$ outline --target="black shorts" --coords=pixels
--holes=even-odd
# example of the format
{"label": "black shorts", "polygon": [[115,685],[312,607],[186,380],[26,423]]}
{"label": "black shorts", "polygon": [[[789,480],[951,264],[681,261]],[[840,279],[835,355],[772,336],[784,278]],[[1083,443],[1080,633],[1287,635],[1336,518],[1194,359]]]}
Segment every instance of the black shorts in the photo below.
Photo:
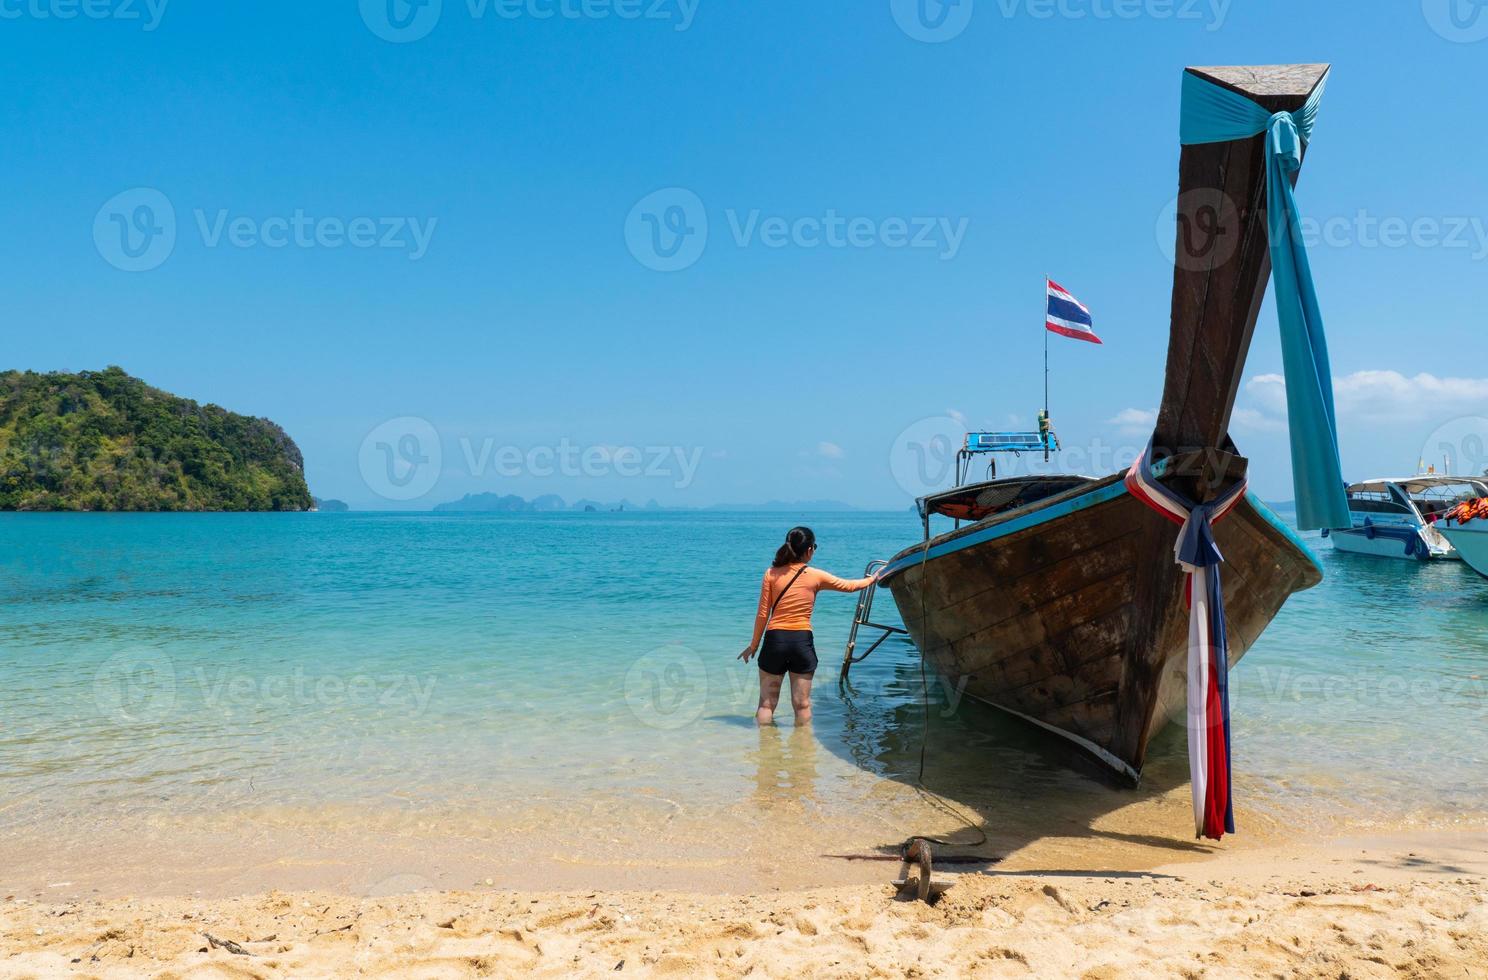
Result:
{"label": "black shorts", "polygon": [[758,659],[759,670],[775,676],[782,676],[788,673],[811,676],[817,670],[818,662],[812,630],[768,630],[764,635],[762,649]]}

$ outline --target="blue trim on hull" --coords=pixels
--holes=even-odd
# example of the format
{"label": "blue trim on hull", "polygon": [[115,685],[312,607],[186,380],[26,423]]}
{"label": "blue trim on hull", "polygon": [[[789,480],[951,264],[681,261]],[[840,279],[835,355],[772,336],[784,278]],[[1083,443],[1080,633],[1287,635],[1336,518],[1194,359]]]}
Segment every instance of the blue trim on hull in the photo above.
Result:
{"label": "blue trim on hull", "polygon": [[[1082,510],[1114,500],[1128,493],[1124,480],[1115,482],[1064,501],[993,525],[980,530],[962,534],[929,546],[929,554],[921,547],[891,562],[882,573],[880,581],[884,581],[910,567],[1057,520]],[[1323,571],[1320,561],[1302,540],[1300,536],[1253,494],[1247,493],[1246,500],[1261,517],[1286,538],[1311,562],[1321,575]],[[1161,476],[1168,460],[1162,460],[1152,467],[1154,475]]]}
{"label": "blue trim on hull", "polygon": [[1305,542],[1297,531],[1287,524],[1261,500],[1252,493],[1247,493],[1247,500],[1256,512],[1281,534],[1309,560],[1318,572],[1320,577],[1325,575],[1324,568],[1319,558]]}
{"label": "blue trim on hull", "polygon": [[1127,493],[1124,482],[1118,481],[1109,485],[1045,508],[995,524],[979,531],[973,531],[940,543],[930,545],[928,558],[922,546],[893,562],[883,571],[881,582],[914,565],[1020,532],[1117,498]]}

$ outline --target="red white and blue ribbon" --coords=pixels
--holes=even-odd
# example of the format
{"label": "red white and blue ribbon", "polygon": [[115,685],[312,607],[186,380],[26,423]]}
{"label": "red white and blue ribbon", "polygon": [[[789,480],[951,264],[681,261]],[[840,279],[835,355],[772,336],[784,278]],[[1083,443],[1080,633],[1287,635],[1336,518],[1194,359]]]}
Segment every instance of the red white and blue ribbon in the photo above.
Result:
{"label": "red white and blue ribbon", "polygon": [[1097,344],[1103,343],[1093,330],[1093,319],[1088,308],[1071,294],[1052,280],[1046,279],[1046,329],[1060,335]]}
{"label": "red white and blue ribbon", "polygon": [[1198,504],[1158,482],[1152,471],[1152,444],[1134,464],[1124,479],[1129,492],[1137,499],[1181,527],[1174,548],[1176,561],[1186,571],[1189,615],[1187,690],[1187,727],[1193,804],[1197,835],[1215,840],[1235,831],[1231,795],[1230,728],[1228,688],[1228,644],[1219,566],[1224,562],[1213,535],[1213,525],[1228,515],[1244,496],[1248,487],[1244,479],[1209,502]]}

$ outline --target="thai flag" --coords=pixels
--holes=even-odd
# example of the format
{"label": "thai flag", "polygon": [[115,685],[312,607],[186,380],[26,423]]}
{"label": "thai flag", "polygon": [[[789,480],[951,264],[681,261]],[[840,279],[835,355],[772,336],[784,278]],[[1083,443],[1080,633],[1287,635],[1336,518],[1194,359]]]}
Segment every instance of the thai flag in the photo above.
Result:
{"label": "thai flag", "polygon": [[1089,310],[1070,293],[1051,280],[1047,280],[1047,307],[1046,326],[1049,331],[1068,337],[1098,344],[1103,344],[1093,330],[1093,321]]}

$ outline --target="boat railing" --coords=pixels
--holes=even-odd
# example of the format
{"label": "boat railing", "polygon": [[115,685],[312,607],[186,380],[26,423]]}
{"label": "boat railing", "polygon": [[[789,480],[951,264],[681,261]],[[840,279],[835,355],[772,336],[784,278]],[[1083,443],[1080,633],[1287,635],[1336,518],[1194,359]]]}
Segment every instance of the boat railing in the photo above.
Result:
{"label": "boat railing", "polygon": [[[846,647],[840,678],[841,683],[846,683],[852,665],[863,661],[892,635],[907,635],[907,629],[877,623],[872,620],[873,605],[878,585],[876,575],[890,563],[884,560],[873,560],[865,567],[864,577],[873,577],[875,581],[858,594],[857,604]],[[879,630],[880,634],[861,655],[855,655],[859,630],[863,627]]]}

